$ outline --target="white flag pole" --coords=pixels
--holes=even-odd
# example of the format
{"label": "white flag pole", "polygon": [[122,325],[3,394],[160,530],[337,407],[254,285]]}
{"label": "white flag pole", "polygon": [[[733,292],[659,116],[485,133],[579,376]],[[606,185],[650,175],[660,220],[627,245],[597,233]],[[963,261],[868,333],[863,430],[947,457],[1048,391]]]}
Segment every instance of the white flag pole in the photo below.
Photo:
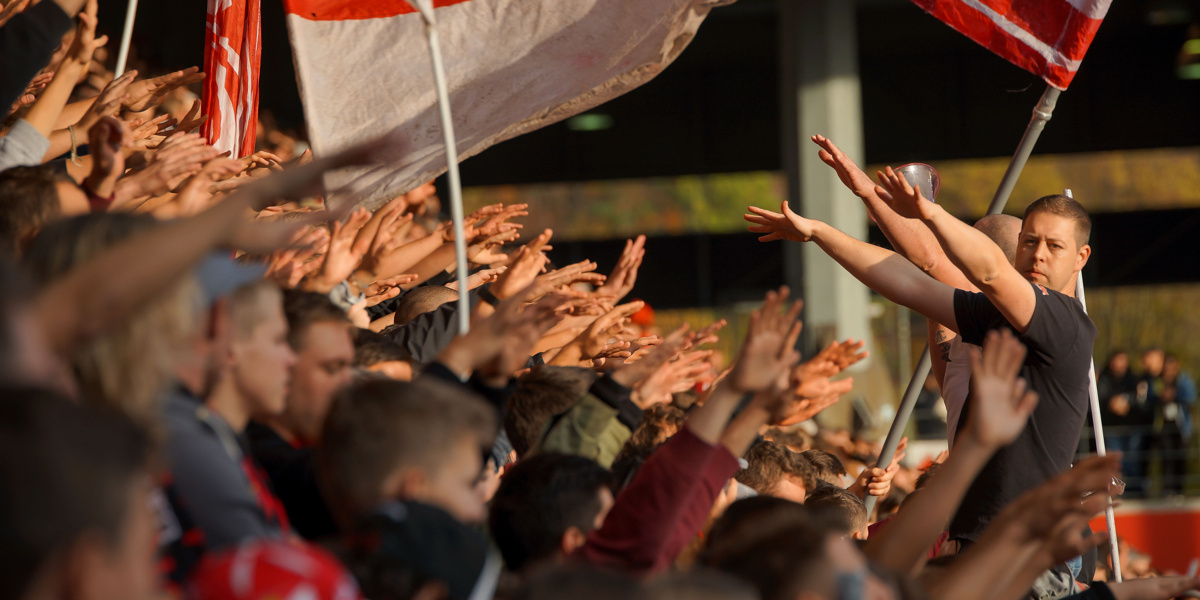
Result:
{"label": "white flag pole", "polygon": [[[1106,450],[1096,377],[1093,359],[1088,372],[1089,380],[1089,394],[1093,428],[1096,447],[1098,456],[1106,456]],[[1114,508],[1110,505],[1105,510],[1106,523],[1109,537],[1112,572],[1116,582],[1123,581],[1120,564],[1118,543],[1115,522]],[[1086,314],[1087,308],[1083,281],[1081,272],[1077,278],[1076,289],[1076,295]],[[1073,199],[1073,195],[1069,189],[1064,191],[1064,195]]]}
{"label": "white flag pole", "polygon": [[138,4],[138,0],[128,0],[126,16],[123,29],[123,33],[115,69],[115,77],[119,77],[125,72],[131,40],[132,31],[136,16]]}
{"label": "white flag pole", "polygon": [[468,275],[461,187],[459,176],[456,144],[450,107],[450,102],[441,52],[432,0],[407,0],[421,15],[426,25],[425,29],[432,62],[447,161],[447,169],[457,264],[457,276],[460,288],[458,300],[459,335],[469,332],[470,304],[466,286]]}

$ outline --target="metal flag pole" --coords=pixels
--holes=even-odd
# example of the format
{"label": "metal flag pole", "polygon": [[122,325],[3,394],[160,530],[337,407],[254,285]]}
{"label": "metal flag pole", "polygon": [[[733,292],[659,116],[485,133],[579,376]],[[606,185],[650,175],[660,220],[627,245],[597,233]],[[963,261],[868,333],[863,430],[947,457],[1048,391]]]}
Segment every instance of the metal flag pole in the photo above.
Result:
{"label": "metal flag pole", "polygon": [[132,31],[136,16],[138,4],[138,0],[128,0],[126,16],[123,29],[123,33],[115,69],[115,77],[119,77],[125,72],[131,40]]}
{"label": "metal flag pole", "polygon": [[[1051,119],[1056,103],[1061,91],[1048,85],[1034,109],[1032,117],[1011,160],[998,189],[990,204],[987,214],[992,215],[1001,213],[1047,121]],[[931,368],[930,348],[927,344],[902,398],[892,425],[884,442],[877,465],[889,465],[903,436],[920,392]],[[866,501],[866,508],[869,516],[872,512],[878,497],[868,495]]]}
{"label": "metal flag pole", "polygon": [[[1106,450],[1096,377],[1094,358],[1089,365],[1089,396],[1094,436],[1098,456],[1106,456]],[[1114,508],[1110,505],[1105,508],[1106,523],[1110,545],[1110,553],[1113,576],[1117,582],[1123,581],[1120,563]],[[1086,315],[1087,307],[1083,280],[1081,272],[1077,278],[1076,289],[1076,295]],[[1073,199],[1073,195],[1069,189],[1064,191],[1064,195]]]}
{"label": "metal flag pole", "polygon": [[462,200],[461,183],[459,177],[457,152],[450,107],[450,102],[441,52],[432,0],[406,0],[418,10],[425,23],[425,29],[432,62],[447,161],[447,169],[457,266],[456,271],[461,289],[458,298],[458,313],[459,335],[469,332],[470,308],[469,295],[465,290],[468,275],[466,242],[464,238],[464,218]]}

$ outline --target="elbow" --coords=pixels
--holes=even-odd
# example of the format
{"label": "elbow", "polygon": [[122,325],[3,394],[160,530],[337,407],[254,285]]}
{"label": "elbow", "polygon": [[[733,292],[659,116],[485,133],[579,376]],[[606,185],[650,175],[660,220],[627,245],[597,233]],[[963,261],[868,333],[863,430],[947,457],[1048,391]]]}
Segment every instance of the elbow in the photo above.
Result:
{"label": "elbow", "polygon": [[986,289],[992,287],[999,279],[1002,272],[998,265],[988,265],[988,268],[980,269],[976,274],[974,283],[981,289]]}

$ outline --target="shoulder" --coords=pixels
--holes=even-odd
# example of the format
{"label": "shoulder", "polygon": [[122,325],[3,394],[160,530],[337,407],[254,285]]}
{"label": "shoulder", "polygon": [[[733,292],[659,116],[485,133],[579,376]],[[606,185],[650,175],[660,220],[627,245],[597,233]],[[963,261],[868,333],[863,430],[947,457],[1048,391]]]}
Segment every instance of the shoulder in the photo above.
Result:
{"label": "shoulder", "polygon": [[1086,330],[1090,329],[1094,336],[1096,328],[1080,301],[1074,297],[1045,287],[1039,284],[1031,284],[1035,292],[1037,304],[1034,317],[1037,318],[1039,312],[1047,313],[1057,322],[1061,323],[1065,321],[1076,324]]}

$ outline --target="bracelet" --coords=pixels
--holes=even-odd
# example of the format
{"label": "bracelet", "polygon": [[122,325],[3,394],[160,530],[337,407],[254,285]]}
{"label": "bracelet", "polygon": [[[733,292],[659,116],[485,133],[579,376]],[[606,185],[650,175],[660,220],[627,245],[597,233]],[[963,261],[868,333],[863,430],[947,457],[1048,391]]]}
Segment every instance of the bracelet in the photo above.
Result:
{"label": "bracelet", "polygon": [[77,166],[83,166],[79,161],[79,157],[77,151],[77,146],[75,129],[75,125],[73,124],[68,126],[68,131],[69,131],[71,147],[70,154],[70,159],[73,164]]}

